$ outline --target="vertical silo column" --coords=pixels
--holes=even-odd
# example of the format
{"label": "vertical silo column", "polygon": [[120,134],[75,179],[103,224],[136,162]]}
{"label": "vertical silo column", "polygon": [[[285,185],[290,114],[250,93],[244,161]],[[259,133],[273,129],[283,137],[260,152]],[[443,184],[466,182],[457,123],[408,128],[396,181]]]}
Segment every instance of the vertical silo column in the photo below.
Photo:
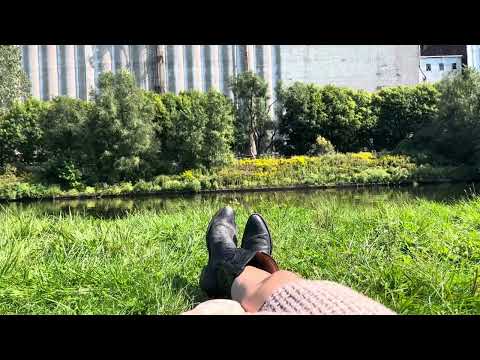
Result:
{"label": "vertical silo column", "polygon": [[219,65],[219,46],[217,45],[210,45],[210,69],[206,69],[206,71],[210,71],[211,73],[211,82],[212,86],[215,90],[219,90],[220,86]]}
{"label": "vertical silo column", "polygon": [[273,86],[272,81],[273,83],[272,62],[272,49],[271,45],[263,45],[263,70],[264,78],[268,85],[267,95],[269,96],[271,101],[273,98]]}
{"label": "vertical silo column", "polygon": [[174,48],[174,53],[175,75],[175,91],[177,94],[185,89],[184,65],[184,46],[182,45],[175,45]]}
{"label": "vertical silo column", "polygon": [[247,56],[246,63],[246,71],[255,72],[255,46],[253,45],[246,45],[246,58]]}
{"label": "vertical silo column", "polygon": [[38,45],[28,45],[24,47],[24,53],[27,59],[26,60],[27,69],[31,85],[31,93],[33,97],[40,98],[40,92],[39,69]]}
{"label": "vertical silo column", "polygon": [[146,45],[136,45],[137,50],[135,56],[136,54],[136,58],[134,61],[137,67],[135,73],[137,77],[137,82],[138,86],[144,89],[147,89],[148,80],[147,77],[147,49]]}
{"label": "vertical silo column", "polygon": [[128,69],[130,64],[129,56],[130,56],[129,46],[127,45],[115,45],[115,70],[117,71],[120,69]]}
{"label": "vertical silo column", "polygon": [[112,53],[111,51],[112,47],[108,45],[101,45],[103,46],[99,46],[99,51],[100,73],[109,72],[113,71],[112,70]]}
{"label": "vertical silo column", "polygon": [[91,91],[96,88],[95,79],[95,68],[94,49],[94,45],[85,45],[85,84],[87,95],[87,99],[91,99]]}
{"label": "vertical silo column", "polygon": [[223,83],[224,89],[224,94],[232,98],[233,94],[229,86],[230,80],[234,74],[234,66],[235,68],[233,53],[234,55],[235,50],[235,46],[233,45],[227,45],[226,50],[224,54],[224,58],[222,59],[223,63],[224,73],[224,85]]}
{"label": "vertical silo column", "polygon": [[165,93],[166,91],[166,80],[167,76],[166,71],[166,49],[165,45],[157,45],[156,52],[156,64],[158,84],[158,89],[159,93]]}
{"label": "vertical silo column", "polygon": [[76,97],[76,82],[75,49],[75,45],[65,45],[64,52],[65,50],[65,55],[64,72],[66,88],[66,95],[73,98]]}
{"label": "vertical silo column", "polygon": [[57,45],[47,45],[46,57],[47,71],[47,87],[48,91],[47,96],[50,99],[54,97],[58,96],[58,79],[57,56]]}
{"label": "vertical silo column", "polygon": [[201,54],[201,46],[199,45],[193,45],[192,48],[192,67],[193,89],[202,91],[201,90],[203,89],[202,85],[203,85],[202,73]]}

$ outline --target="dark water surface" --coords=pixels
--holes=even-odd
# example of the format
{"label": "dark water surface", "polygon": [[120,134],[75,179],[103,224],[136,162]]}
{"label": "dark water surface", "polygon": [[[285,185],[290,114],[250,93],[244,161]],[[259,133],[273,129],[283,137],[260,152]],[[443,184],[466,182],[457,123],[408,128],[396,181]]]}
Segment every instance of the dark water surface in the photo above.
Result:
{"label": "dark water surface", "polygon": [[377,203],[388,201],[415,201],[419,199],[425,199],[440,202],[451,203],[466,199],[476,194],[480,188],[480,184],[470,183],[462,183],[432,185],[375,187],[299,190],[259,192],[225,193],[170,196],[143,196],[136,198],[117,198],[45,201],[25,203],[16,203],[2,204],[2,207],[9,208],[27,209],[32,207],[47,214],[57,215],[76,214],[98,218],[110,218],[123,217],[140,210],[177,211],[183,207],[200,207],[210,204],[220,207],[226,204],[233,204],[253,208],[261,202],[285,203],[305,206],[322,201],[343,201],[359,205],[373,205]]}

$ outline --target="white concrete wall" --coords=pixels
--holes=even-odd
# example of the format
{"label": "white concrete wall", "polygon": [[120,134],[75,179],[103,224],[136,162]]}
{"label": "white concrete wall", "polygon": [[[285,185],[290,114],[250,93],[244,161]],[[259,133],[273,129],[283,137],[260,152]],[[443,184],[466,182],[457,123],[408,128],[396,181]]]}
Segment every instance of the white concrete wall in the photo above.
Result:
{"label": "white concrete wall", "polygon": [[473,67],[480,70],[480,45],[467,45],[467,64],[469,67]]}
{"label": "white concrete wall", "polygon": [[[424,56],[420,57],[420,81],[424,81],[429,83],[433,83],[439,81],[448,74],[453,71],[461,71],[462,63],[462,55],[456,56]],[[456,64],[456,69],[453,69],[452,64]],[[430,65],[430,70],[427,70],[428,65]],[[443,63],[443,71],[440,66]]]}
{"label": "white concrete wall", "polygon": [[[249,69],[259,72],[269,83],[269,94],[274,98],[273,90],[279,79],[288,84],[297,81],[309,83],[326,84],[371,90],[387,86],[416,84],[419,80],[419,45],[248,45],[210,46],[209,70],[205,68],[205,45],[168,45],[166,49],[166,58],[167,90],[178,92],[188,88],[205,89],[203,82],[207,77],[213,86],[231,96],[231,91],[227,88],[228,78],[239,71]],[[25,53],[24,65],[30,76],[37,80],[39,97],[48,99],[59,94],[58,89],[70,96],[86,98],[86,91],[94,87],[99,75],[105,71],[116,71],[121,68],[129,68],[136,76],[138,85],[144,88],[149,88],[156,82],[150,77],[155,76],[155,64],[146,45],[71,45],[68,53],[61,52],[60,72],[57,68],[55,46],[42,46],[37,59],[35,55],[36,45],[22,46]],[[185,54],[190,56],[185,63]]]}
{"label": "white concrete wall", "polygon": [[286,83],[292,83],[296,81],[316,83],[322,85],[331,84],[339,86],[351,87],[373,91],[381,87],[400,85],[412,85],[418,83],[418,73],[420,50],[418,45],[287,45],[281,47],[281,78]]}

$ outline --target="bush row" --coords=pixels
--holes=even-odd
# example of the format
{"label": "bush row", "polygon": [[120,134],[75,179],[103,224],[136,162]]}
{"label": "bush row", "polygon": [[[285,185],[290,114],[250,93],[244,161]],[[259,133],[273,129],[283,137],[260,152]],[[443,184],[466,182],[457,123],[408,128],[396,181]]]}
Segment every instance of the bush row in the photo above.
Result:
{"label": "bush row", "polygon": [[385,88],[373,93],[330,86],[321,87],[316,85],[296,83],[279,91],[279,133],[281,137],[277,143],[277,147],[282,154],[293,155],[324,152],[332,146],[338,151],[359,151],[365,148],[379,151],[386,150],[406,153],[414,156],[421,163],[429,162],[447,166],[460,164],[471,168],[473,177],[480,178],[480,72],[472,68],[464,68],[461,72],[451,73],[438,83]]}
{"label": "bush row", "polygon": [[139,89],[128,71],[115,74],[105,72],[99,79],[98,91],[91,101],[60,97],[48,102],[31,99],[13,104],[0,120],[0,165],[13,164],[34,171],[42,180],[74,187],[80,184],[111,183],[151,178],[160,173],[173,173],[192,168],[208,168],[225,164],[233,158],[230,149],[233,136],[233,110],[231,101],[220,93],[212,91],[205,93],[191,91],[176,95],[170,94],[160,95]]}
{"label": "bush row", "polygon": [[[40,180],[72,187],[101,183],[136,182],[142,179],[148,181],[160,174],[177,174],[189,169],[211,169],[224,166],[233,160],[234,134],[239,142],[239,131],[246,131],[235,118],[234,105],[230,99],[215,90],[204,93],[189,91],[177,95],[169,93],[161,95],[139,89],[129,72],[120,72],[116,74],[107,73],[100,75],[98,90],[90,101],[59,97],[51,101],[28,100],[14,103],[8,110],[0,114],[0,167],[12,164],[34,173]],[[480,164],[480,74],[474,70],[466,69],[459,74],[450,76],[438,84],[385,88],[373,93],[339,87],[297,83],[277,89],[277,139],[273,148],[282,155],[317,155],[338,152],[356,152],[364,150],[401,150],[429,161],[433,158],[468,164]]]}
{"label": "bush row", "polygon": [[392,150],[401,142],[423,127],[430,124],[438,112],[439,92],[434,85],[403,86],[386,88],[374,93],[332,86],[320,86],[312,84],[305,84],[297,82],[286,88],[281,88],[278,95],[279,107],[279,132],[281,139],[277,142],[277,146],[281,153],[287,155],[298,155],[314,152],[319,136],[329,140],[337,151],[359,151],[365,148],[379,150]]}

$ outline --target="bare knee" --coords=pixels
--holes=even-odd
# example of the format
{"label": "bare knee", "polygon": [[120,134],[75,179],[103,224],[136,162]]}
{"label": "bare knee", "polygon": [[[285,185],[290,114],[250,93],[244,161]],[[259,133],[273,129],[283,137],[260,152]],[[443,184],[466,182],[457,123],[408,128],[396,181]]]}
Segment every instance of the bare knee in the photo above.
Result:
{"label": "bare knee", "polygon": [[280,270],[275,272],[269,277],[269,281],[281,282],[284,283],[289,281],[293,281],[301,279],[302,278],[298,275],[292,272],[284,270]]}

